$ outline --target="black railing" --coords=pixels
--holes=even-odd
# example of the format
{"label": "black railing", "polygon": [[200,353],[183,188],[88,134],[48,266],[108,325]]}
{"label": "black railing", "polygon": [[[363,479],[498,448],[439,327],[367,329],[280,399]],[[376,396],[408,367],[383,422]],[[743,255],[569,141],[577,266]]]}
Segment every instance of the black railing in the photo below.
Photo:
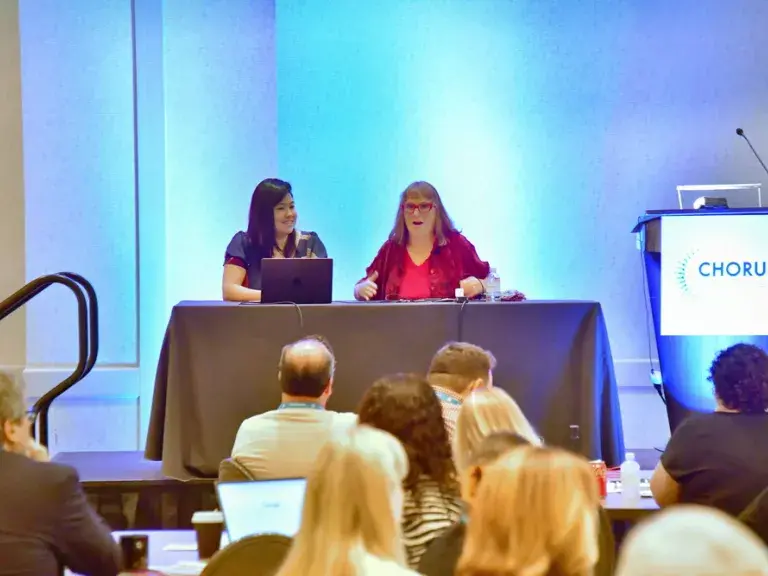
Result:
{"label": "black railing", "polygon": [[0,303],[0,321],[14,312],[52,285],[57,284],[65,286],[71,290],[76,297],[78,316],[78,363],[72,374],[37,400],[32,410],[33,417],[38,423],[38,439],[43,445],[48,446],[49,427],[48,422],[48,415],[50,407],[55,400],[81,380],[93,369],[98,357],[98,303],[95,291],[90,282],[80,275],[66,272],[38,277]]}

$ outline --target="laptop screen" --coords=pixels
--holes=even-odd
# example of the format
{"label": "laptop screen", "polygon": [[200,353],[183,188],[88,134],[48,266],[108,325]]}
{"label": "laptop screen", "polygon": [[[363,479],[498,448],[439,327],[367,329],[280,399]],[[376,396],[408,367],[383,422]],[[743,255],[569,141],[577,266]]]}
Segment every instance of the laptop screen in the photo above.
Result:
{"label": "laptop screen", "polygon": [[217,483],[218,500],[225,519],[226,527],[231,542],[248,536],[266,533],[275,533],[293,537],[298,531],[300,525],[306,481],[305,479],[281,479],[243,482]]}

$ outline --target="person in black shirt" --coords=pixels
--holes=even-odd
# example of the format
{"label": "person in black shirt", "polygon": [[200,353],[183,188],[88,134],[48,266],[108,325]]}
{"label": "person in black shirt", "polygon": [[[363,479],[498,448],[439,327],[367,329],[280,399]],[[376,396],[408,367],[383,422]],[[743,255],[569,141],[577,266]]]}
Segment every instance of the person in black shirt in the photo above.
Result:
{"label": "person in black shirt", "polygon": [[656,502],[662,507],[681,502],[712,506],[737,517],[768,485],[768,453],[765,449],[765,440],[768,436],[768,354],[757,346],[742,343],[733,346],[719,353],[711,366],[709,379],[713,384],[717,406],[714,412],[689,416],[674,432],[651,479],[651,489]]}

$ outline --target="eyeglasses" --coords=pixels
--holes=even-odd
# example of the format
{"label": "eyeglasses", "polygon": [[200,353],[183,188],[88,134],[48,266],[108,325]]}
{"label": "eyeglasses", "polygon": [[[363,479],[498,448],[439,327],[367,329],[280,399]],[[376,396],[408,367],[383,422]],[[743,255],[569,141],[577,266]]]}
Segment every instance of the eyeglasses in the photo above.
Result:
{"label": "eyeglasses", "polygon": [[415,214],[417,210],[421,213],[425,213],[430,211],[434,208],[435,204],[431,202],[415,203],[408,202],[403,205],[403,209],[406,213]]}

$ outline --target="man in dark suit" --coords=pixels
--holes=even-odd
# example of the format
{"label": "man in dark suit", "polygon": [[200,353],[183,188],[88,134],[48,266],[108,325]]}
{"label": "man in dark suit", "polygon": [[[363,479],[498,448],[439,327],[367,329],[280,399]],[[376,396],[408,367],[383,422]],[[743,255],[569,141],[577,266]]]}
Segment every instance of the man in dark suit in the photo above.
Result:
{"label": "man in dark suit", "polygon": [[31,438],[30,423],[26,414],[23,390],[6,375],[0,375],[0,576],[58,576],[65,567],[76,573],[88,576],[116,576],[120,569],[120,551],[106,525],[90,506],[80,485],[76,471],[68,466],[48,462],[47,452]]}

